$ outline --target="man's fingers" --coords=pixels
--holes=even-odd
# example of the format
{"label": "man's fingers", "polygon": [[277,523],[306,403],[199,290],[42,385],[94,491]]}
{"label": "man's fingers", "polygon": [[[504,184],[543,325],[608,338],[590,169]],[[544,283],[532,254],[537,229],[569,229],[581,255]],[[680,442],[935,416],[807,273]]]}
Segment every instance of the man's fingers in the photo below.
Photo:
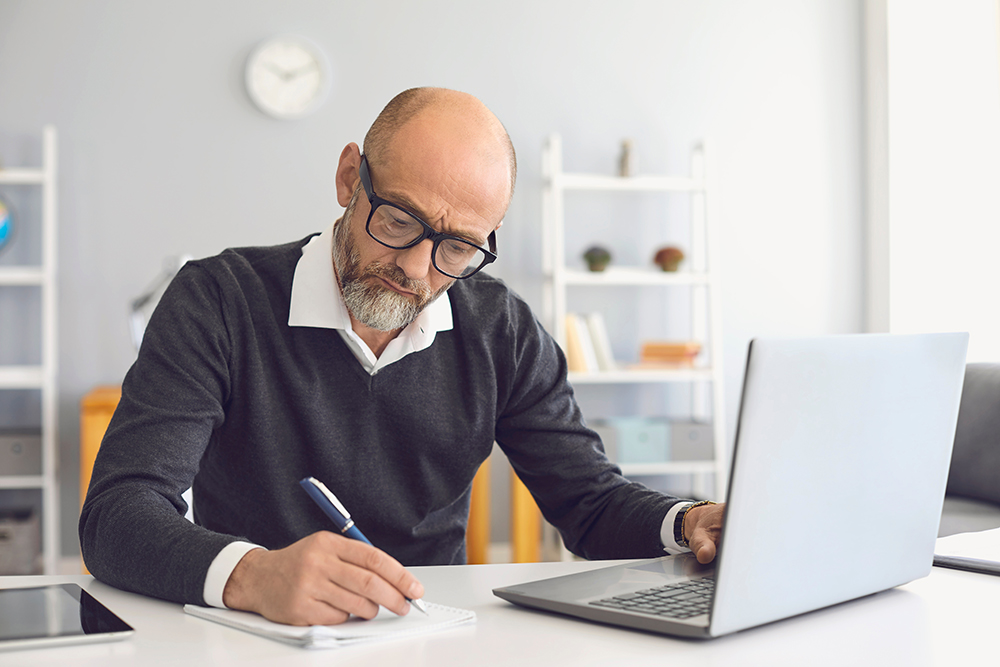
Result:
{"label": "man's fingers", "polygon": [[692,550],[696,557],[699,563],[706,564],[711,562],[716,557],[716,547],[715,542],[710,539],[701,540],[701,541],[693,546]]}
{"label": "man's fingers", "polygon": [[377,573],[342,560],[329,574],[331,583],[336,585],[331,593],[332,603],[339,608],[348,610],[357,615],[369,618],[373,617],[374,613],[366,614],[362,611],[364,607],[361,601],[371,604],[376,614],[379,604],[399,615],[405,615],[410,609],[403,594],[394,586]]}
{"label": "man's fingers", "polygon": [[[359,575],[358,584],[365,588],[359,589],[352,587],[351,590],[369,597],[367,593],[374,593],[383,589],[381,584],[387,584],[396,595],[413,599],[422,597],[424,593],[423,585],[396,560],[384,552],[359,542],[352,542],[341,555],[342,560],[359,568],[369,575]],[[404,598],[397,613],[406,613],[408,606]],[[396,611],[395,607],[380,603],[385,606]]]}
{"label": "man's fingers", "polygon": [[327,532],[319,532],[302,539],[286,548],[273,551],[259,549],[248,552],[230,575],[223,598],[227,606],[258,612],[271,620],[295,625],[332,624],[343,623],[351,614],[364,618],[374,618],[380,605],[402,616],[410,612],[405,596],[413,598],[423,596],[423,586],[393,558],[374,547]]}
{"label": "man's fingers", "polygon": [[336,615],[337,611],[345,614],[344,621],[349,614],[367,619],[375,618],[379,610],[379,603],[374,602],[371,597],[352,591],[346,580],[337,582],[331,580],[317,601],[327,606],[331,614]]}

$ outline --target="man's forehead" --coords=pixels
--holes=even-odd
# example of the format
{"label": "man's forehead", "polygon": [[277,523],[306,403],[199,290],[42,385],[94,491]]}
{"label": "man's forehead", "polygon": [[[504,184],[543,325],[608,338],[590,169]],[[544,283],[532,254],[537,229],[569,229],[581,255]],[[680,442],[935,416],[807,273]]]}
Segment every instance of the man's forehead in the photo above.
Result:
{"label": "man's forehead", "polygon": [[454,163],[447,162],[447,156],[435,155],[408,155],[397,152],[388,155],[378,168],[370,165],[372,184],[377,195],[409,210],[430,224],[441,223],[445,225],[471,223],[476,226],[491,225],[484,235],[499,223],[505,211],[506,181],[491,172],[490,165],[478,165],[468,160]]}

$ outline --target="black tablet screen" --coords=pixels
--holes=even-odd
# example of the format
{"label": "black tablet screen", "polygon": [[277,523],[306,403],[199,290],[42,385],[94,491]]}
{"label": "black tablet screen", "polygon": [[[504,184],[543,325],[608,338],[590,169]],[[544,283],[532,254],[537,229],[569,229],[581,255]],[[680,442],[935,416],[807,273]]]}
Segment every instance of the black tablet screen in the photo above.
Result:
{"label": "black tablet screen", "polygon": [[38,638],[78,636],[130,631],[132,628],[74,583],[30,588],[0,589],[0,641],[34,639]]}

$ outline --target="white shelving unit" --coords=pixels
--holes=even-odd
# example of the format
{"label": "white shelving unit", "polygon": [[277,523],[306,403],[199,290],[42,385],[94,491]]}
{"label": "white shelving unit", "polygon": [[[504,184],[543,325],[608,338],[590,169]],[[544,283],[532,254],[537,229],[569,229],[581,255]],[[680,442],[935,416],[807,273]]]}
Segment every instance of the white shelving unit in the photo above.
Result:
{"label": "white shelving unit", "polygon": [[[36,223],[41,225],[41,259],[38,265],[0,267],[0,289],[10,286],[39,286],[41,294],[42,344],[40,365],[0,366],[0,389],[36,389],[41,391],[41,475],[3,475],[0,470],[0,489],[38,489],[41,493],[42,512],[41,521],[44,574],[56,574],[59,554],[59,513],[56,457],[57,429],[57,242],[57,133],[53,126],[43,128],[43,149],[42,166],[37,169],[0,169],[0,187],[7,185],[25,185],[41,187],[41,220]],[[18,219],[21,226],[32,224],[30,220]]]}
{"label": "white shelving unit", "polygon": [[[691,339],[701,342],[703,347],[695,367],[663,370],[629,369],[599,372],[570,372],[569,379],[574,386],[606,384],[664,383],[690,383],[692,392],[692,418],[712,422],[714,441],[714,459],[698,461],[673,461],[621,465],[625,476],[691,474],[696,495],[722,500],[726,491],[728,470],[725,442],[721,350],[722,344],[715,241],[711,217],[709,181],[706,177],[704,146],[692,150],[690,177],[640,176],[625,177],[570,173],[563,171],[561,137],[551,134],[543,151],[543,254],[545,281],[545,300],[543,313],[557,340],[565,349],[565,320],[568,290],[605,286],[631,287],[660,286],[664,289],[691,289]],[[683,270],[672,274],[655,268],[611,266],[601,272],[575,270],[567,266],[564,200],[573,191],[606,192],[610,198],[622,193],[669,193],[691,197],[691,246]],[[709,489],[708,480],[712,474],[715,482]]]}

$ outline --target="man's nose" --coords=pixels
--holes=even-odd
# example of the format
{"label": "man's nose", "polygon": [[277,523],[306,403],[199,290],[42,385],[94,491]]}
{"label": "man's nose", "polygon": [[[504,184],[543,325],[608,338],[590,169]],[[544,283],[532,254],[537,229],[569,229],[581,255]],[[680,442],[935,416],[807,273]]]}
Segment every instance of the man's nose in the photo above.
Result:
{"label": "man's nose", "polygon": [[398,251],[395,264],[403,270],[408,278],[414,280],[426,280],[433,269],[432,256],[434,244],[430,239],[425,239],[413,247]]}

